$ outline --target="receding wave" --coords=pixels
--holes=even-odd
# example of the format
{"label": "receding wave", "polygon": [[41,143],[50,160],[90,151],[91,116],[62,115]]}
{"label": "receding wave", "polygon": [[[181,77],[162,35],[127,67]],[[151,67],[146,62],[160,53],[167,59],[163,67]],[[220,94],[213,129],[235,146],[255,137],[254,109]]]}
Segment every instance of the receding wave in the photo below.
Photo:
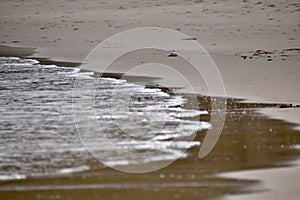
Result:
{"label": "receding wave", "polygon": [[[210,123],[189,120],[185,118],[207,114],[207,111],[189,110],[182,107],[186,101],[183,97],[166,93],[159,89],[147,88],[142,85],[112,78],[94,78],[92,72],[80,72],[79,68],[58,67],[54,65],[43,65],[33,59],[23,59],[12,57],[0,57],[0,100],[1,104],[0,133],[0,180],[21,179],[32,176],[38,176],[77,172],[91,169],[90,163],[93,158],[87,151],[77,135],[78,130],[86,132],[81,138],[91,151],[102,154],[106,161],[112,165],[125,165],[174,159],[179,156],[187,156],[185,150],[201,144],[199,142],[186,139],[194,134],[196,130],[210,128]],[[137,156],[122,156],[108,145],[98,134],[102,134],[117,146],[124,151],[135,152]],[[93,111],[74,109],[74,101],[89,103],[90,98],[94,98]],[[75,97],[73,91],[75,80],[81,85],[80,92]],[[82,118],[77,118],[76,127],[74,122],[73,111],[76,113],[83,112]],[[94,82],[98,83],[96,89],[88,86]],[[91,124],[91,119],[96,120],[98,124]],[[148,152],[148,154],[138,154],[141,152]],[[124,107],[124,102],[129,104]]]}

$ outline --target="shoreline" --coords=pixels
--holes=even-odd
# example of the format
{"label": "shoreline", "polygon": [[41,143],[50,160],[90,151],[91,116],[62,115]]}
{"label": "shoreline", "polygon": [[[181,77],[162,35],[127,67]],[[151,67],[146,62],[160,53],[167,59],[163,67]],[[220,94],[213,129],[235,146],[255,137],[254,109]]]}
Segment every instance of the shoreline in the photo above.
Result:
{"label": "shoreline", "polygon": [[1,45],[0,43],[0,56],[7,57],[16,57],[28,59],[34,59],[38,60],[41,64],[45,64],[45,65],[49,64],[53,64],[58,66],[71,67],[77,67],[81,65],[81,63],[80,62],[70,61],[59,61],[54,59],[56,58],[38,57],[33,56],[37,53],[38,49],[30,47],[11,46],[7,45]]}
{"label": "shoreline", "polygon": [[[260,169],[259,167],[258,173],[261,169],[262,173],[266,172],[270,174],[262,177],[257,175],[255,170],[252,174],[251,170],[249,173],[245,172],[246,175],[243,175],[244,172],[239,170],[234,170],[228,173],[225,172],[225,177],[229,178],[233,178],[237,180],[242,179],[246,181],[249,179],[258,181],[262,181],[262,182],[269,191],[265,193],[256,193],[254,190],[254,193],[249,195],[250,196],[245,196],[242,194],[235,197],[230,196],[230,197],[226,196],[225,199],[229,198],[246,199],[252,199],[256,197],[261,197],[258,195],[263,195],[263,197],[269,198],[268,195],[270,196],[270,199],[274,198],[274,188],[281,184],[281,179],[273,180],[272,184],[270,184],[270,177],[272,177],[276,174],[277,175],[282,172],[282,177],[288,177],[293,176],[294,171],[293,169],[290,173],[288,169],[286,171],[286,165],[275,169],[267,167]],[[9,51],[10,54],[6,54],[6,55],[15,56],[26,58],[34,58],[44,63],[42,64],[55,64],[59,66],[61,64],[66,64],[63,66],[69,66],[71,67],[78,66],[78,63],[72,62],[63,62],[59,61],[57,62],[50,59],[46,59],[42,58],[42,60],[32,57],[32,53],[30,56],[28,52],[33,52],[33,50],[28,48],[19,48],[15,47]],[[260,113],[274,119],[278,119],[282,120],[280,116],[277,115],[279,109],[285,111],[290,109],[292,110],[300,108],[291,108],[277,109],[272,107],[270,108],[260,108],[260,112],[258,108],[258,113]],[[242,99],[238,100],[243,104],[248,104],[254,103],[258,105],[263,102],[255,102],[243,101]],[[7,48],[0,45],[0,55],[5,55],[3,52],[3,48]],[[298,164],[294,167],[298,173],[300,169]],[[285,192],[290,188],[281,185]],[[286,111],[284,117],[287,122],[289,117],[290,116],[286,116]],[[297,185],[298,181],[295,180],[294,184]],[[269,112],[268,109],[272,109],[272,112]],[[106,74],[110,76],[114,74]],[[264,113],[269,113],[267,115]],[[247,186],[245,188],[247,191]],[[267,110],[266,112],[263,110]],[[227,177],[227,173],[229,176]],[[266,102],[269,103],[271,102]],[[296,121],[291,121],[294,122]]]}
{"label": "shoreline", "polygon": [[295,174],[299,174],[300,170],[300,159],[293,161],[288,166],[278,167],[266,169],[250,170],[231,172],[223,173],[218,175],[218,177],[238,179],[249,180],[260,180],[261,184],[249,190],[253,192],[248,192],[248,193],[233,195],[227,195],[221,200],[251,200],[255,199],[276,200],[280,200],[288,197],[288,199],[292,200],[296,200],[299,198],[298,191],[298,185],[299,181],[295,175]]}
{"label": "shoreline", "polygon": [[[1,19],[0,24],[0,55],[14,56],[37,59],[43,64],[54,64],[59,66],[78,67],[95,47],[104,40],[120,32],[141,27],[161,27],[179,31],[198,41],[207,51],[220,71],[228,99],[227,106],[229,107],[223,132],[216,146],[209,156],[201,160],[197,158],[199,148],[193,148],[186,159],[176,161],[176,163],[155,173],[136,175],[122,173],[109,169],[99,170],[96,165],[95,170],[65,175],[65,177],[35,177],[18,181],[0,182],[0,187],[4,186],[13,189],[20,187],[25,190],[18,192],[13,191],[0,194],[5,199],[87,199],[120,199],[126,200],[139,199],[147,200],[158,199],[233,199],[240,198],[244,200],[243,193],[254,192],[253,194],[246,194],[245,199],[266,198],[286,190],[284,198],[289,198],[289,183],[293,183],[297,190],[290,191],[292,196],[299,196],[297,176],[300,172],[299,162],[295,161],[296,167],[284,168],[293,160],[299,159],[300,140],[299,136],[300,126],[300,82],[300,23],[299,19],[300,3],[296,0],[286,0],[246,1],[234,0],[224,1],[218,0],[172,1],[135,1],[131,0],[117,1],[70,0],[52,1],[14,1],[2,0],[0,10]],[[145,71],[140,74],[126,73],[126,80],[147,83],[155,83],[154,86],[169,88],[176,85],[177,77],[154,68],[150,70],[152,77]],[[125,74],[121,66],[125,63],[120,63],[115,73],[106,73],[105,76],[119,78]],[[128,66],[136,66],[133,61],[137,58],[149,60],[150,56],[146,54],[134,56],[127,62]],[[203,95],[210,96],[205,83],[195,83]],[[223,172],[233,174],[234,179],[225,179],[212,177]],[[203,141],[205,133],[200,131],[195,138],[199,141]],[[256,187],[264,186],[266,193],[257,193]],[[242,178],[259,180],[261,181],[243,181]],[[34,191],[35,186],[46,190]],[[181,64],[174,59],[173,64]],[[78,190],[79,184],[84,189]],[[60,190],[59,185],[67,190]],[[163,75],[168,78],[159,79]],[[49,192],[46,188],[54,188]],[[294,182],[286,180],[292,178]],[[239,194],[235,198],[232,194]],[[203,106],[209,105],[206,101]]]}
{"label": "shoreline", "polygon": [[[293,92],[294,96],[287,95],[280,95],[280,98],[275,98],[275,96],[280,94],[278,92],[269,92],[273,90],[273,89],[268,86],[268,87],[264,89],[269,91],[263,98],[260,94],[259,87],[254,89],[250,89],[252,92],[247,91],[247,94],[243,93],[239,94],[241,90],[236,91],[232,93],[227,94],[226,98],[237,98],[241,100],[246,103],[257,103],[284,104],[291,104],[296,107],[282,108],[262,109],[261,108],[260,112],[274,119],[278,119],[295,124],[295,129],[300,131],[300,114],[299,110],[300,100],[300,93]],[[81,67],[82,63],[77,61],[67,60],[64,61],[49,57],[49,58],[42,56],[38,50],[38,49],[27,47],[20,47],[4,45],[0,45],[0,56],[15,56],[23,58],[29,58],[36,59],[42,64],[54,64],[59,66],[74,67]],[[144,73],[139,75],[135,75],[129,74],[124,77],[127,81],[153,81],[159,77],[154,77],[148,76]],[[227,84],[225,79],[225,86],[226,92],[233,90],[237,90],[233,87],[242,85],[236,81]],[[112,72],[114,73],[105,73],[101,76],[108,77],[119,78],[124,76],[124,73]],[[222,61],[222,56],[211,56],[217,60],[215,60],[216,64]],[[203,90],[205,91],[199,95],[210,96],[207,94],[207,90]],[[225,61],[231,64],[235,62],[230,61],[227,57]],[[86,70],[84,69],[83,71],[99,72],[100,71]],[[248,72],[241,77],[247,77],[249,76]],[[224,71],[220,67],[222,75],[224,75]],[[165,86],[161,84],[160,88],[165,88]],[[297,85],[294,84],[295,90],[297,90]],[[237,68],[235,68],[228,71],[237,70]],[[257,67],[261,67],[261,65],[257,64]],[[245,82],[249,82],[249,80],[245,80]],[[257,78],[262,80],[262,77]],[[250,80],[251,83],[255,80]],[[245,64],[249,65],[249,62]],[[266,83],[267,85],[270,83]],[[273,86],[270,84],[272,88]]]}

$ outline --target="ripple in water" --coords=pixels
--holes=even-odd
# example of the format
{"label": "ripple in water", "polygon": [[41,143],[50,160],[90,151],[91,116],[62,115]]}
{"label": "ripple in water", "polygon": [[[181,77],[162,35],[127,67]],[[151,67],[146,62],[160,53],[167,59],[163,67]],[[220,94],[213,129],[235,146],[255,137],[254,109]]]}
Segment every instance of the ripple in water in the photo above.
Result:
{"label": "ripple in water", "polygon": [[[209,123],[189,120],[182,118],[196,116],[207,113],[205,111],[187,110],[182,107],[186,100],[182,97],[168,94],[158,89],[149,89],[141,85],[111,78],[93,78],[91,73],[79,72],[79,69],[60,67],[53,65],[40,65],[38,60],[0,57],[0,100],[1,104],[0,133],[0,180],[19,179],[37,175],[39,176],[73,172],[87,170],[91,168],[90,162],[93,158],[87,152],[78,137],[77,130],[79,131],[81,139],[93,155],[100,155],[107,165],[126,165],[166,160],[187,156],[184,150],[201,144],[190,139],[197,130],[209,128]],[[110,145],[108,145],[108,141],[120,150],[118,151]],[[76,93],[73,93],[74,83],[76,87]],[[129,152],[126,157],[124,152]]]}

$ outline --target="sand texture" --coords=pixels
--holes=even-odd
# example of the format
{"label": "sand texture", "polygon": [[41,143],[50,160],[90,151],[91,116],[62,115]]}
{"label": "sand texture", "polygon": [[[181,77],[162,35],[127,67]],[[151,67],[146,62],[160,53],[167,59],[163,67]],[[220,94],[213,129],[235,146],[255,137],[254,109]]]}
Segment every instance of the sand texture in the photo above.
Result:
{"label": "sand texture", "polygon": [[[227,96],[239,98],[252,103],[258,103],[277,104],[275,108],[262,109],[260,112],[275,119],[285,120],[295,124],[295,129],[299,131],[300,121],[300,114],[299,110],[300,98],[300,6],[299,0],[269,0],[265,1],[253,0],[237,1],[239,0],[219,1],[198,0],[190,1],[184,0],[166,1],[139,1],[127,0],[123,1],[67,0],[54,1],[40,0],[22,0],[14,1],[2,0],[0,4],[0,44],[11,46],[10,48],[2,45],[0,49],[2,55],[10,55],[29,56],[28,51],[35,54],[30,57],[49,58],[55,61],[81,63],[89,53],[93,49],[102,41],[114,34],[133,28],[146,27],[161,27],[173,29],[184,33],[197,40],[208,52],[216,64],[222,76]],[[270,192],[250,196],[240,199],[281,199],[290,194],[295,200],[299,194],[297,187],[299,183],[299,167],[232,174],[235,178],[263,180]],[[163,85],[174,86],[176,82],[176,77],[156,71],[152,76],[162,75]],[[201,94],[209,95],[206,86],[195,85]],[[126,64],[129,66],[135,63],[136,54],[132,56]],[[116,69],[122,73],[124,63],[119,64]],[[137,75],[148,76],[147,71],[142,71]],[[12,47],[24,47],[33,49],[20,50]],[[172,64],[179,65],[179,61]]]}

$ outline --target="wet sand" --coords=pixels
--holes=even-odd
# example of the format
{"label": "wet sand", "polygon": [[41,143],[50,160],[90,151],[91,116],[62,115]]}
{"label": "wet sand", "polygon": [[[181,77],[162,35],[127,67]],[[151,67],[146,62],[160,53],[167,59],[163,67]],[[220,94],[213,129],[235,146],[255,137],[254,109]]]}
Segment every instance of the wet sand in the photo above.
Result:
{"label": "wet sand", "polygon": [[[257,193],[253,193],[241,195],[231,195],[224,199],[242,200],[257,199],[273,200],[276,199],[283,199],[287,198],[291,200],[295,200],[299,198],[298,192],[299,188],[298,185],[298,181],[299,177],[294,175],[299,173],[300,169],[300,164],[299,160],[291,163],[291,166],[284,168],[265,169],[261,170],[255,170],[240,172],[236,172],[226,173],[220,177],[234,178],[238,178],[246,180],[265,180],[260,184],[261,188],[257,188],[258,192]],[[284,185],[284,187],[281,186]]]}
{"label": "wet sand", "polygon": [[[299,168],[283,168],[283,172],[274,170],[262,172],[271,176],[283,177],[272,181],[275,185],[269,184],[268,175],[262,176],[250,173],[241,176],[237,174],[233,179],[215,178],[216,174],[231,171],[259,169],[286,166],[292,160],[299,158],[299,150],[292,147],[300,144],[298,131],[294,129],[300,124],[300,115],[299,108],[278,108],[283,104],[291,104],[295,106],[300,104],[299,47],[299,2],[295,1],[234,1],[222,2],[198,1],[192,2],[180,1],[172,2],[166,1],[156,2],[110,1],[105,2],[91,1],[79,2],[81,1],[64,1],[26,2],[2,1],[0,11],[2,19],[0,23],[0,35],[2,44],[17,47],[25,47],[25,49],[15,48],[4,46],[0,47],[1,55],[22,57],[29,56],[41,59],[50,58],[61,65],[77,66],[98,43],[112,35],[131,28],[150,26],[158,26],[179,30],[197,39],[211,55],[221,72],[228,96],[242,99],[243,104],[235,98],[229,106],[224,131],[214,151],[206,158],[199,161],[197,157],[198,149],[193,149],[187,159],[180,160],[159,172],[140,175],[123,174],[109,169],[97,170],[97,162],[93,171],[58,177],[39,177],[16,181],[1,182],[1,190],[0,197],[20,199],[64,199],[68,198],[79,199],[88,197],[95,199],[136,199],[144,198],[169,199],[215,199],[234,194],[260,191],[260,181],[266,184],[271,196],[277,193],[272,189],[274,185],[289,189],[281,180],[299,173]],[[205,133],[199,133],[197,140],[202,140]],[[299,195],[298,191],[291,191],[292,196]],[[299,185],[299,180],[296,179],[294,185]],[[249,195],[251,199],[257,197]]]}
{"label": "wet sand", "polygon": [[[121,1],[89,1],[65,0],[58,2],[46,1],[42,2],[12,1],[2,1],[0,11],[2,19],[0,23],[0,42],[4,45],[38,48],[34,57],[43,58],[50,58],[56,61],[82,62],[89,52],[103,40],[117,33],[133,28],[155,26],[168,28],[180,31],[196,39],[210,54],[221,71],[228,96],[242,98],[254,102],[268,102],[300,104],[299,77],[299,10],[300,6],[298,1],[293,0],[285,1],[239,1],[235,0],[227,1],[184,1],[136,2],[131,0]],[[300,124],[300,115],[295,119],[293,114],[287,112],[283,115],[275,110],[277,118],[291,121]]]}
{"label": "wet sand", "polygon": [[[284,173],[274,169],[262,176],[253,174],[241,176],[239,174],[227,177],[217,176],[222,173],[242,170],[265,169],[276,167],[286,167],[293,160],[299,158],[299,149],[295,148],[300,142],[299,132],[292,129],[290,124],[280,120],[271,119],[257,112],[261,108],[278,106],[276,104],[244,103],[237,99],[228,99],[226,121],[221,137],[212,152],[202,160],[198,158],[198,146],[188,151],[189,155],[187,158],[178,160],[167,167],[158,171],[142,174],[130,174],[117,171],[109,168],[105,168],[99,163],[91,158],[90,162],[91,170],[84,172],[56,176],[32,177],[22,180],[0,181],[0,197],[4,199],[116,199],[154,199],[219,199],[225,196],[261,192],[263,184],[268,188],[280,187],[282,190],[289,189],[289,185],[282,185],[285,178],[296,175],[299,168],[288,170],[283,169]],[[199,97],[200,108],[210,111],[210,97]],[[195,140],[202,141],[207,131],[199,131]],[[202,116],[201,120],[209,121],[211,115]],[[276,174],[277,178],[269,182],[269,178]],[[298,178],[289,181],[296,185]],[[290,190],[292,196],[296,195],[294,190]],[[265,180],[262,184],[259,180]],[[272,189],[270,194],[274,195]]]}

